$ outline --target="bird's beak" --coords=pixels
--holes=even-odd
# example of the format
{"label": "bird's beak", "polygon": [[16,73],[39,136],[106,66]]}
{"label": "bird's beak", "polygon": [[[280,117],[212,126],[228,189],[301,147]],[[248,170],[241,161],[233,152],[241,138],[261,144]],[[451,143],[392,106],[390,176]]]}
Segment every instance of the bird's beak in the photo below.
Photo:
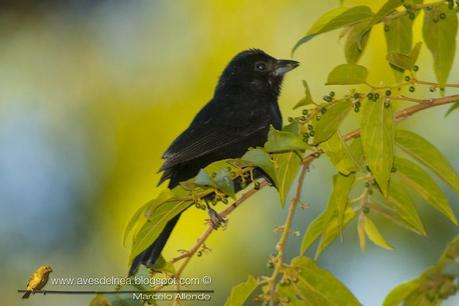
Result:
{"label": "bird's beak", "polygon": [[300,63],[296,61],[290,60],[277,60],[274,71],[274,74],[277,76],[282,76],[286,73],[294,69],[299,66]]}

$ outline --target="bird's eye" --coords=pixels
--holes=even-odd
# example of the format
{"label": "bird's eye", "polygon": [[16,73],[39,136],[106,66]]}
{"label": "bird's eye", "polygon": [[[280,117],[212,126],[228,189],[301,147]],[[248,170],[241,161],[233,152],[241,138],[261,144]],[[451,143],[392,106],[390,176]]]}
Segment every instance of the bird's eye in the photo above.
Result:
{"label": "bird's eye", "polygon": [[262,62],[258,62],[257,64],[256,62],[255,69],[255,70],[260,71],[264,71],[266,68],[266,64]]}

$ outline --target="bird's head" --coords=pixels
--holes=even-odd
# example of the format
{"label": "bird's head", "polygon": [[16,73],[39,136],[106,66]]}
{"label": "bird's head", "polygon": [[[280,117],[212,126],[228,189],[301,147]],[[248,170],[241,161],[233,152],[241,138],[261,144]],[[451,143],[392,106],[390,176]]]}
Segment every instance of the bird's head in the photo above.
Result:
{"label": "bird's head", "polygon": [[48,265],[43,265],[39,267],[39,271],[43,274],[48,274],[52,272],[53,271],[51,267]]}
{"label": "bird's head", "polygon": [[270,93],[279,94],[280,88],[284,75],[288,72],[299,66],[299,62],[291,60],[287,60],[277,59],[258,49],[251,49],[239,53],[232,59],[223,72],[220,78],[217,90],[223,90],[227,88],[243,88],[258,93]]}

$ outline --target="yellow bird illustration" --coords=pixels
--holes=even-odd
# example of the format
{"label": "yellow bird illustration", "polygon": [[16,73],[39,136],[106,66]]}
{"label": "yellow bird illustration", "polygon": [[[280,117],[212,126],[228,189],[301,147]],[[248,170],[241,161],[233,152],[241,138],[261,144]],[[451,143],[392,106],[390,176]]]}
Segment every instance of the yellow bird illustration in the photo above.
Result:
{"label": "yellow bird illustration", "polygon": [[33,291],[42,289],[46,284],[48,281],[49,273],[53,272],[50,266],[46,265],[42,265],[32,274],[27,283],[27,287],[26,288],[27,292],[21,297],[24,298],[28,298]]}

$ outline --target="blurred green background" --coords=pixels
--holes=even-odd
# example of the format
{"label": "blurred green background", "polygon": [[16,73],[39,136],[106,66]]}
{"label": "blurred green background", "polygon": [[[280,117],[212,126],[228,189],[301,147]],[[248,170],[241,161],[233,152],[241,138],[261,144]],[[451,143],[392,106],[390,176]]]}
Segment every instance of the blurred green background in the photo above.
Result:
{"label": "blurred green background", "polygon": [[[92,296],[36,295],[26,301],[21,300],[16,290],[24,287],[30,273],[42,264],[50,264],[54,270],[52,277],[125,276],[129,248],[122,247],[121,238],[125,225],[136,208],[156,195],[164,187],[156,188],[162,152],[188,124],[198,110],[211,98],[219,73],[237,52],[250,48],[261,48],[275,57],[288,58],[292,46],[321,14],[339,5],[339,1],[272,0],[206,1],[89,1],[0,1],[0,305],[86,305]],[[459,231],[443,217],[421,203],[420,208],[429,236],[420,237],[380,221],[383,233],[396,250],[390,252],[371,246],[364,255],[360,253],[354,224],[345,232],[344,243],[335,242],[319,260],[319,264],[330,270],[346,284],[364,305],[380,305],[387,292],[398,283],[414,277],[435,261],[445,245]],[[215,292],[211,305],[222,305],[232,286],[246,279],[247,274],[260,275],[267,272],[266,263],[279,236],[272,229],[282,223],[286,212],[280,210],[274,189],[266,189],[231,215],[227,230],[214,233],[207,244],[212,250],[211,254],[193,259],[186,274],[190,276],[211,275]],[[295,59],[301,61],[301,66],[286,77],[280,102],[284,118],[292,114],[291,107],[303,96],[302,79],[309,81],[313,95],[318,99],[329,91],[323,84],[329,71],[344,59],[339,33],[335,32],[316,38],[298,50]],[[422,113],[403,124],[425,136],[446,154],[455,168],[459,170],[459,147],[457,142],[458,112],[445,119],[447,106]],[[314,165],[307,177],[303,198],[312,207],[297,213],[294,229],[303,233],[308,223],[323,209],[330,191],[332,167],[324,157]],[[177,249],[189,248],[204,229],[205,212],[190,209],[182,218],[164,252],[167,257],[175,256]],[[385,61],[385,46],[382,33],[379,29],[373,33],[362,63],[370,68],[370,76],[375,83],[381,80],[390,83],[394,79]],[[427,48],[422,49],[419,75],[423,78],[433,80],[432,63]],[[297,256],[301,238],[291,237],[287,250],[291,256]],[[345,5],[367,4],[376,10],[383,1],[345,1]],[[458,196],[445,189],[458,216]],[[459,62],[457,58],[451,76],[452,81],[459,82]],[[417,90],[419,96],[430,94],[426,90]],[[457,298],[448,301],[448,306],[459,302]],[[415,37],[420,37],[419,19]],[[337,93],[344,93],[344,88],[335,87]],[[46,289],[64,289],[49,285]]]}

